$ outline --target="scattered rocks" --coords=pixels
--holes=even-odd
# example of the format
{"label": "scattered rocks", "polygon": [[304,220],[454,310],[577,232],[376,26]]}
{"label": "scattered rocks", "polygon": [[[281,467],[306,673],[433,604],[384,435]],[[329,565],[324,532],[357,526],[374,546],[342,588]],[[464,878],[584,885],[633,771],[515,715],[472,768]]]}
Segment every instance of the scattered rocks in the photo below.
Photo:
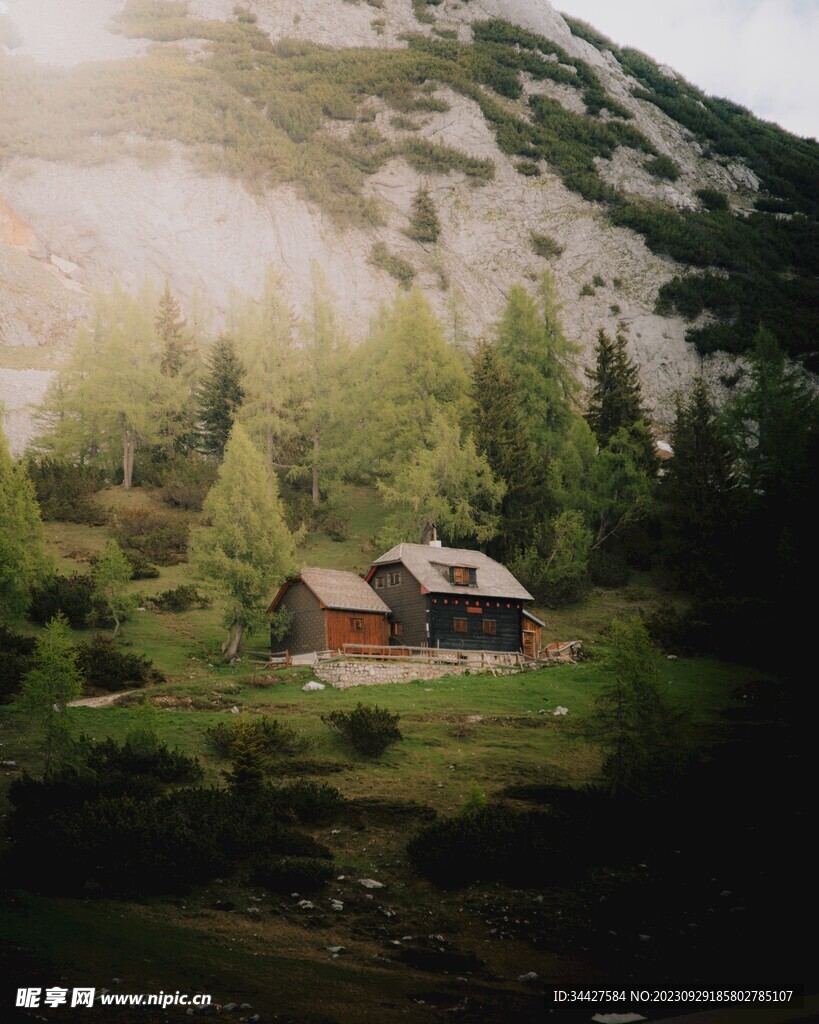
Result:
{"label": "scattered rocks", "polygon": [[339,912],[343,910],[344,906],[343,902],[339,900],[333,899],[330,905],[332,910]]}
{"label": "scattered rocks", "polygon": [[310,901],[305,899],[299,901],[298,906],[302,909],[306,910],[310,910],[314,909],[314,904]]}
{"label": "scattered rocks", "polygon": [[369,878],[359,879],[359,884],[363,887],[371,890],[385,888],[384,883]]}
{"label": "scattered rocks", "polygon": [[305,684],[302,688],[302,692],[311,692],[320,691],[325,689],[325,685],[321,683],[314,680]]}
{"label": "scattered rocks", "polygon": [[526,984],[530,984],[535,982],[539,980],[538,974],[532,971],[531,971],[517,977],[517,981],[521,983]]}

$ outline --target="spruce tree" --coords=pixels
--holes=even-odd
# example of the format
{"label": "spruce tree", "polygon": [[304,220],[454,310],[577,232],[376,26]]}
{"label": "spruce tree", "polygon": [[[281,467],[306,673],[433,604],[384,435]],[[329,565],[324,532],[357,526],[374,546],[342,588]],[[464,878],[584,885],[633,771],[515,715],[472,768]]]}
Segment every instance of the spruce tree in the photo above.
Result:
{"label": "spruce tree", "polygon": [[493,546],[494,552],[501,556],[530,543],[536,516],[536,493],[537,487],[534,455],[519,403],[516,382],[503,361],[499,358],[494,345],[484,342],[477,349],[472,362],[472,372],[474,440],[478,452],[485,456],[495,478],[505,485],[506,491],[501,504],[500,534]]}
{"label": "spruce tree", "polygon": [[[644,448],[644,463],[647,470],[656,471],[656,460],[653,443],[650,433],[650,419],[644,408],[638,368],[627,354],[627,339],[621,331],[617,332],[613,341],[601,327],[597,336],[595,368],[587,373],[593,385],[586,417],[597,439],[601,449],[606,447],[612,438],[621,428],[625,428],[635,440],[639,440]],[[642,423],[647,430],[634,430],[637,423]]]}
{"label": "spruce tree", "polygon": [[167,279],[164,290],[159,300],[155,321],[156,332],[163,346],[160,368],[163,375],[175,378],[181,370],[189,354],[187,343],[184,333],[185,323],[179,303],[171,291]]}
{"label": "spruce tree", "polygon": [[232,339],[223,335],[215,343],[207,360],[206,373],[200,381],[196,393],[200,426],[200,448],[207,454],[222,458],[239,408],[244,398],[245,392],[241,382],[245,374],[245,368],[236,354]]}
{"label": "spruce tree", "polygon": [[679,581],[701,595],[715,595],[730,576],[730,557],[737,520],[737,491],[733,477],[733,467],[729,442],[703,380],[697,377],[693,382],[687,395],[677,399],[675,418],[670,434],[673,456],[667,463],[659,487],[666,563]]}
{"label": "spruce tree", "polygon": [[409,235],[417,241],[427,243],[435,243],[440,235],[441,226],[435,205],[427,187],[423,186],[418,189],[413,199]]}

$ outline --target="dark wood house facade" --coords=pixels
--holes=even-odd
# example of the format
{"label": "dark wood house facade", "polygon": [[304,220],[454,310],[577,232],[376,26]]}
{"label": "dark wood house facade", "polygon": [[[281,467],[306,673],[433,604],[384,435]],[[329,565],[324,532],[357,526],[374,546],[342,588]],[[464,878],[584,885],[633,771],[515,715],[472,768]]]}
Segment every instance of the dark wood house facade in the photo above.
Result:
{"label": "dark wood house facade", "polygon": [[306,568],[283,584],[268,609],[270,615],[283,608],[292,613],[292,624],[285,640],[274,644],[277,648],[286,648],[293,656],[315,651],[341,649],[344,644],[384,645],[388,643],[388,617],[390,609],[365,581],[354,573],[312,568]]}
{"label": "dark wood house facade", "polygon": [[435,542],[429,544],[401,544],[384,554],[372,566],[366,581],[390,608],[390,642],[407,646],[425,646],[467,650],[516,651],[523,649],[525,628],[531,634],[532,623],[524,619],[525,607],[533,598],[507,569],[481,552],[443,547]]}

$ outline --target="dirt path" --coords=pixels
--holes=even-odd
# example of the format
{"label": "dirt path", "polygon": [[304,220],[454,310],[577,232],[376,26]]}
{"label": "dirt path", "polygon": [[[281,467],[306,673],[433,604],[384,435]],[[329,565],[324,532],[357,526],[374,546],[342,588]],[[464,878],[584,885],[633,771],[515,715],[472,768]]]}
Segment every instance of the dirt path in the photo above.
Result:
{"label": "dirt path", "polygon": [[112,705],[120,698],[127,695],[139,692],[140,691],[135,689],[130,691],[121,691],[96,697],[84,698],[71,702],[69,706],[74,707],[103,707]]}

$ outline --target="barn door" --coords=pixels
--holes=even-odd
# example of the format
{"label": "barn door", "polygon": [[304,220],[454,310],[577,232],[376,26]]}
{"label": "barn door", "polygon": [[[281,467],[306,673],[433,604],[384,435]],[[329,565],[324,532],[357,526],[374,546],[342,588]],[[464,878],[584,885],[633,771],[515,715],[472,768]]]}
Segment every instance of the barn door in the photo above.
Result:
{"label": "barn door", "polygon": [[536,631],[524,630],[522,631],[523,647],[523,651],[525,655],[532,658],[536,658]]}

